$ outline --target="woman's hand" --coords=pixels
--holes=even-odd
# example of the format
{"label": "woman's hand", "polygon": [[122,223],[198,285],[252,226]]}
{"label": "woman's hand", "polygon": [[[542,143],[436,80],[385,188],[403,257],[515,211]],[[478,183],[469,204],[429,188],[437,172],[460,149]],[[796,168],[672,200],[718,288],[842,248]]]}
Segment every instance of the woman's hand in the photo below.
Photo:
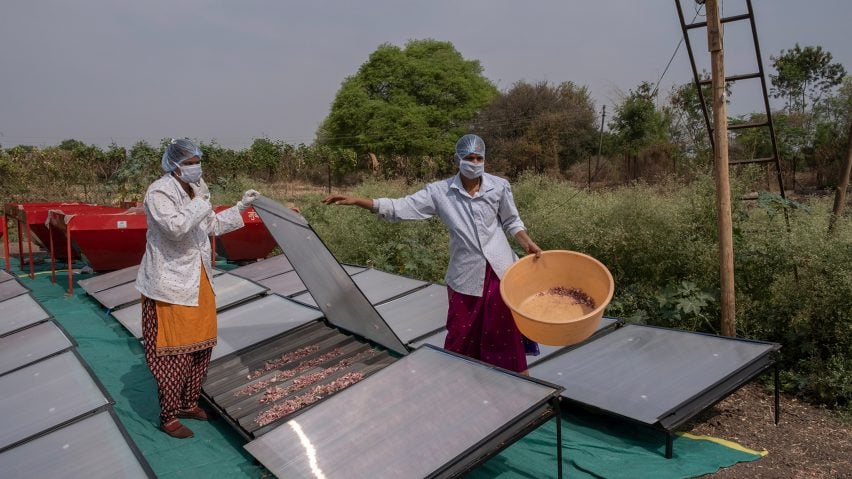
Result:
{"label": "woman's hand", "polygon": [[242,199],[238,201],[236,205],[241,212],[249,208],[256,199],[260,196],[259,192],[253,189],[249,189],[243,194]]}
{"label": "woman's hand", "polygon": [[331,195],[322,200],[322,202],[327,205],[354,205],[365,209],[372,210],[374,205],[373,200],[368,198],[364,198],[344,195]]}
{"label": "woman's hand", "polygon": [[327,205],[335,204],[336,205],[352,205],[356,204],[356,198],[348,196],[342,195],[331,195],[322,200],[322,202]]}
{"label": "woman's hand", "polygon": [[525,230],[522,230],[515,234],[515,238],[518,242],[523,248],[527,254],[534,254],[537,258],[541,256],[542,250],[529,236]]}
{"label": "woman's hand", "polygon": [[199,198],[205,201],[209,201],[210,197],[209,188],[206,183],[203,179],[199,179],[198,183],[189,183],[190,187],[193,192],[194,198]]}
{"label": "woman's hand", "polygon": [[524,246],[525,249],[528,254],[535,254],[536,257],[540,257],[542,250],[539,246],[530,239],[528,243]]}

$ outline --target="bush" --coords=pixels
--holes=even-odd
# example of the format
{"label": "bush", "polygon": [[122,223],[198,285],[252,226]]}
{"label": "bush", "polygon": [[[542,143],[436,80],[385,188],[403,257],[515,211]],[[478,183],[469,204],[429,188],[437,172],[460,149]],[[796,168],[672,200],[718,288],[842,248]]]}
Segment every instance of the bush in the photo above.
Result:
{"label": "bush", "polygon": [[833,235],[826,234],[831,206],[830,199],[809,200],[810,209],[797,208],[790,211],[791,233],[787,234],[783,215],[767,214],[758,208],[751,212],[748,231],[742,234],[751,240],[742,242],[738,279],[745,300],[740,308],[741,328],[745,334],[768,338],[783,344],[784,365],[787,370],[785,385],[788,389],[800,392],[822,403],[848,407],[852,399],[852,349],[852,232],[849,220],[841,221]]}
{"label": "bush", "polygon": [[[428,281],[443,282],[449,258],[449,239],[447,230],[439,220],[415,221],[389,223],[360,208],[342,207],[331,207],[321,204],[318,194],[301,199],[299,206],[317,232],[340,262],[368,265],[387,271]],[[370,182],[357,187],[353,194],[369,197],[400,197],[419,189],[422,185],[406,187],[400,182]]]}

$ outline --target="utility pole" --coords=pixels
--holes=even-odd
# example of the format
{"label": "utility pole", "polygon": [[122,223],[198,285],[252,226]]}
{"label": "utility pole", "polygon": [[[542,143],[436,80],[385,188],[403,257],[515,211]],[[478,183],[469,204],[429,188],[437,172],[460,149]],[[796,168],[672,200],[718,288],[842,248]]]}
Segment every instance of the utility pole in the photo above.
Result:
{"label": "utility pole", "polygon": [[[602,149],[603,131],[606,113],[606,105],[602,105],[602,113],[600,130],[599,137],[599,145],[597,153],[597,157],[596,162],[599,162]],[[588,163],[588,188],[591,189],[592,173],[591,160],[590,156]]]}
{"label": "utility pole", "polygon": [[721,333],[726,336],[736,336],[735,317],[735,299],[731,200],[728,153],[726,91],[723,45],[723,35],[721,21],[719,14],[719,0],[706,0],[705,4],[708,36],[708,47],[711,57],[712,99],[713,109],[713,132],[715,143],[714,155],[715,171],[717,220],[719,238],[721,323]]}
{"label": "utility pole", "polygon": [[849,139],[846,165],[839,184],[836,190],[836,194],[833,209],[833,213],[830,219],[829,228],[829,233],[833,232],[836,221],[842,216],[844,207],[846,202],[846,191],[848,187],[850,179],[850,174],[852,174],[852,122],[850,122],[849,133]]}

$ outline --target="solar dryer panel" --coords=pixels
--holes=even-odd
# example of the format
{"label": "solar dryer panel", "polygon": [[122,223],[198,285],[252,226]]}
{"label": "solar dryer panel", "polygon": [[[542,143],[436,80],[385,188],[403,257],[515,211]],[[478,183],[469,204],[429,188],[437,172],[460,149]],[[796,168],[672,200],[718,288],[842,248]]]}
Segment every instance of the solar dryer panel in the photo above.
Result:
{"label": "solar dryer panel", "polygon": [[112,311],[111,313],[114,318],[121,324],[135,337],[141,339],[142,335],[142,329],[141,318],[142,310],[141,303],[136,303]]}
{"label": "solar dryer panel", "polygon": [[293,267],[284,255],[278,255],[273,257],[242,266],[229,271],[230,274],[241,277],[248,280],[257,281],[288,272],[293,270]]}
{"label": "solar dryer panel", "polygon": [[246,449],[275,475],[282,478],[301,477],[417,478],[439,475],[448,471],[460,472],[497,451],[482,451],[482,444],[514,423],[540,420],[547,402],[558,395],[559,389],[432,348],[421,348],[362,381],[336,394],[246,445]]}
{"label": "solar dryer panel", "polygon": [[246,300],[255,296],[258,296],[267,292],[267,288],[256,283],[227,273],[214,276],[213,281],[213,286],[216,296],[216,303],[218,311]]}
{"label": "solar dryer panel", "polygon": [[[433,284],[377,306],[376,309],[401,340],[406,343],[441,329],[446,324],[448,308],[448,296],[446,287]],[[443,341],[438,346],[443,345]]]}
{"label": "solar dryer panel", "polygon": [[88,294],[92,295],[97,292],[112,288],[116,286],[128,283],[135,282],[140,265],[136,265],[107,273],[98,275],[78,282],[79,286],[85,290]]}
{"label": "solar dryer panel", "polygon": [[255,202],[253,206],[315,300],[329,322],[336,326],[359,335],[400,354],[406,354],[407,350],[404,345],[385,322],[313,230],[300,215],[273,201],[261,196]]}
{"label": "solar dryer panel", "polygon": [[[239,353],[222,361],[224,367],[211,370],[204,386],[204,393],[222,413],[222,417],[231,423],[247,439],[259,437],[306,409],[375,373],[396,360],[389,353],[375,348],[363,340],[318,323],[313,323],[267,343],[245,350],[245,355]],[[286,356],[294,359],[285,361]]]}
{"label": "solar dryer panel", "polygon": [[46,321],[0,338],[0,375],[4,374],[74,346],[74,344],[53,321]]}
{"label": "solar dryer panel", "polygon": [[35,363],[0,377],[0,391],[4,391],[0,398],[0,451],[9,446],[46,430],[93,411],[109,402],[84,365],[71,350]]}
{"label": "solar dryer panel", "polygon": [[[355,368],[367,374],[394,359],[386,353],[372,348],[369,344],[326,325],[324,321],[312,321],[275,337],[216,360],[212,361],[203,388],[205,397],[239,433],[249,440],[273,429],[288,419],[295,411],[262,421],[264,425],[253,421],[265,410],[302,394],[318,386],[332,381]],[[266,391],[274,389],[281,393],[274,398],[266,397]],[[297,410],[307,405],[299,403]],[[345,359],[348,365],[338,364]],[[286,357],[290,357],[291,361],[282,361]],[[285,388],[289,391],[285,393],[280,388]]]}
{"label": "solar dryer panel", "polygon": [[577,347],[587,342],[595,339],[601,335],[607,333],[617,325],[618,320],[611,318],[603,317],[598,327],[591,337],[580,343],[567,346],[554,346],[539,344],[540,354],[536,356],[527,356],[527,361],[528,367],[532,367],[533,365],[545,360],[564,351],[568,351]]}
{"label": "solar dryer panel", "polygon": [[352,276],[353,281],[354,281],[372,304],[378,304],[384,302],[428,285],[428,282],[423,281],[385,272],[371,268]]}
{"label": "solar dryer panel", "polygon": [[107,309],[112,309],[131,304],[141,302],[141,294],[136,288],[135,280],[129,282],[96,292],[89,294]]}
{"label": "solar dryer panel", "polygon": [[24,327],[49,319],[51,316],[30,294],[24,294],[0,302],[0,336],[7,334]]}
{"label": "solar dryer panel", "polygon": [[238,354],[233,354],[211,362],[203,387],[204,392],[210,395],[215,395],[222,392],[216,387],[218,382],[242,381],[251,370],[252,365],[263,362],[273,355],[296,345],[304,346],[322,337],[339,334],[339,331],[329,328],[324,322],[316,321],[297,328],[293,331],[279,336]]}
{"label": "solar dryer panel", "polygon": [[[379,270],[371,269],[367,270],[354,275],[352,275],[352,279],[371,304],[376,305],[417,289],[429,284],[426,282],[384,272]],[[317,305],[314,299],[309,293],[304,292],[292,298],[307,305],[316,307]]]}
{"label": "solar dryer panel", "polygon": [[0,283],[0,302],[3,302],[15,297],[29,292],[30,290],[17,281],[7,281]]}
{"label": "solar dryer panel", "polygon": [[355,275],[367,270],[368,268],[366,267],[341,263],[341,264],[346,272],[351,276]]}
{"label": "solar dryer panel", "polygon": [[[296,271],[291,270],[287,272],[256,281],[267,289],[272,293],[287,297],[292,297],[302,295],[302,303],[316,307],[316,303],[311,295],[305,294],[307,289]],[[350,265],[342,265],[350,276],[359,274],[368,268]]]}
{"label": "solar dryer panel", "polygon": [[779,346],[774,344],[714,336],[670,329],[635,325],[626,325],[570,351],[536,365],[529,370],[530,376],[564,386],[565,390],[562,395],[569,399],[650,425],[658,423],[687,402],[699,396],[709,388],[752,363],[766,357]]}
{"label": "solar dryer panel", "polygon": [[[528,366],[531,366],[563,351],[571,350],[579,345],[563,346],[552,346],[539,344],[540,354],[536,356],[527,355],[526,357]],[[430,335],[410,343],[409,346],[413,348],[417,348],[425,344],[443,348],[447,333],[446,327]],[[604,334],[610,329],[615,326],[618,321],[615,319],[603,317],[598,328],[589,340],[596,338],[599,334]]]}
{"label": "solar dryer panel", "polygon": [[308,322],[322,318],[322,313],[315,309],[304,306],[277,295],[269,295],[236,306],[218,314],[218,341],[212,352],[212,361],[219,358],[290,330]]}
{"label": "solar dryer panel", "polygon": [[424,345],[429,345],[441,348],[443,348],[448,332],[446,328],[443,328],[438,331],[423,338],[417,340],[408,344],[412,348],[416,349]]}
{"label": "solar dryer panel", "polygon": [[[213,285],[216,295],[217,312],[228,307],[250,299],[265,292],[266,288],[247,280],[228,274],[214,274]],[[113,317],[117,320],[137,338],[142,338],[142,302],[138,302],[112,311]]]}
{"label": "solar dryer panel", "polygon": [[[136,277],[134,274],[133,278],[128,281],[93,293],[88,293],[107,309],[113,309],[140,302],[141,300],[141,294],[136,288]],[[213,269],[213,274],[214,278],[224,273],[220,270]],[[107,273],[105,276],[113,273]]]}
{"label": "solar dryer panel", "polygon": [[306,287],[296,272],[297,271],[290,271],[285,273],[274,276],[258,281],[259,284],[269,289],[270,292],[283,296],[288,297],[302,293],[306,291]]}
{"label": "solar dryer panel", "polygon": [[0,269],[0,283],[6,282],[14,279],[14,276],[4,270]]}
{"label": "solar dryer panel", "polygon": [[28,442],[0,453],[0,469],[4,477],[15,478],[31,477],[36,478],[90,479],[135,478],[155,477],[147,464],[125,437],[119,424],[108,410],[104,410],[91,416],[72,423]]}

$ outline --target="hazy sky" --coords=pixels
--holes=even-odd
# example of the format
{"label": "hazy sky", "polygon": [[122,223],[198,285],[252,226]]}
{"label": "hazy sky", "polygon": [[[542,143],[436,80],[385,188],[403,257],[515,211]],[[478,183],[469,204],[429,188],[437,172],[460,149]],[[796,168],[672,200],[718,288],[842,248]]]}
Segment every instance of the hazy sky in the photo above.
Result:
{"label": "hazy sky", "polygon": [[[570,81],[589,87],[597,106],[606,105],[608,119],[620,96],[643,81],[658,82],[681,36],[674,0],[553,0],[305,1],[99,0],[2,0],[0,7],[0,143],[4,148],[18,144],[53,145],[68,137],[105,146],[113,141],[125,147],[143,139],[153,143],[170,136],[215,139],[226,147],[243,148],[262,135],[292,143],[311,142],[343,79],[353,73],[382,42],[403,46],[407,40],[429,38],[452,42],[464,57],[481,61],[485,75],[504,91],[517,81]],[[753,0],[764,66],[771,73],[770,56],[796,45],[819,45],[833,54],[835,61],[852,70],[852,0]],[[735,22],[726,26],[726,66],[728,75],[757,70],[748,22]],[[753,80],[734,90],[730,114],[759,110],[759,82]],[[660,83],[661,92],[692,79],[688,59],[683,45]],[[700,68],[709,69],[705,29],[691,35]],[[745,0],[724,0],[724,16],[745,12]],[[688,21],[695,17],[695,0],[682,0]]]}

